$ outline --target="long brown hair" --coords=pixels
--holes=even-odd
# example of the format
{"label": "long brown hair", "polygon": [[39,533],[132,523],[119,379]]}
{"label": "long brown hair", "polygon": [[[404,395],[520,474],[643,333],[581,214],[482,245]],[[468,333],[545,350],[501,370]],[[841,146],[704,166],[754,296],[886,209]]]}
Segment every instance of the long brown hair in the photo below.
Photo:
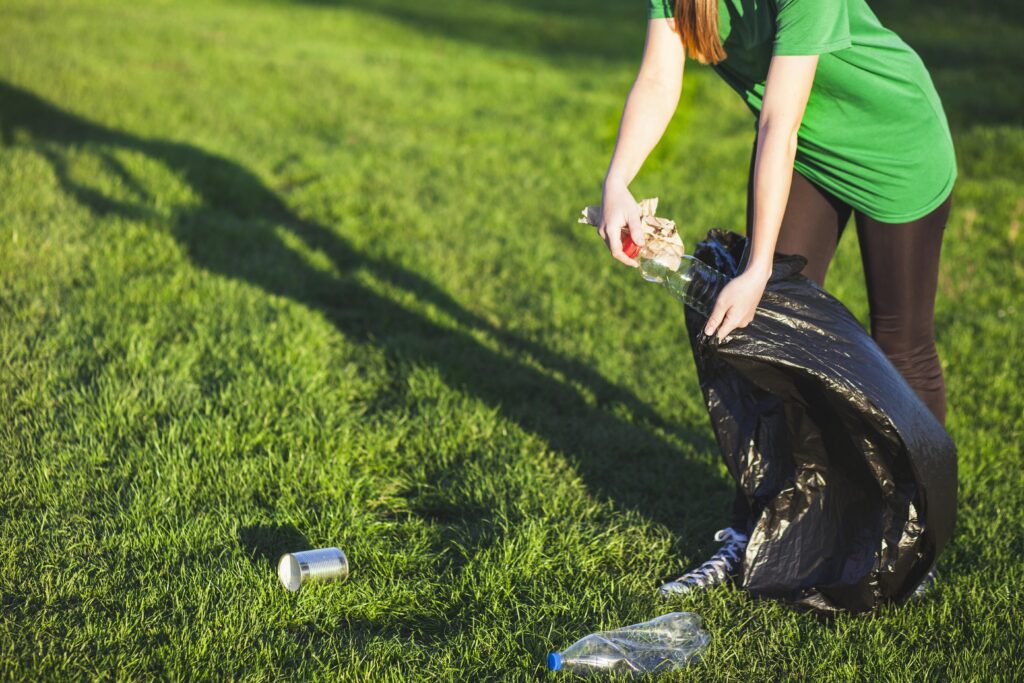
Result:
{"label": "long brown hair", "polygon": [[718,0],[676,0],[674,14],[679,32],[688,55],[692,56],[702,63],[714,64],[724,60],[727,56],[721,42],[718,29],[719,9]]}

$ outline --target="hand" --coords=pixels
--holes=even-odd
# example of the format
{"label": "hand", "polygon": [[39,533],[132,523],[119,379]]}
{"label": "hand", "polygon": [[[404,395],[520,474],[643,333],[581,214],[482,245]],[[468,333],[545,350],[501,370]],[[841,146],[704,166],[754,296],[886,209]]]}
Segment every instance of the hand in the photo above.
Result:
{"label": "hand", "polygon": [[724,339],[733,329],[746,327],[753,319],[757,307],[763,294],[770,272],[748,269],[732,280],[723,288],[717,299],[713,310],[704,328],[704,333],[709,336],[716,334],[719,340]]}
{"label": "hand", "polygon": [[637,267],[638,263],[623,252],[622,243],[622,234],[624,229],[628,228],[631,238],[635,244],[641,247],[645,244],[638,204],[624,183],[606,182],[603,193],[601,210],[602,216],[598,233],[606,243],[613,257],[630,267]]}

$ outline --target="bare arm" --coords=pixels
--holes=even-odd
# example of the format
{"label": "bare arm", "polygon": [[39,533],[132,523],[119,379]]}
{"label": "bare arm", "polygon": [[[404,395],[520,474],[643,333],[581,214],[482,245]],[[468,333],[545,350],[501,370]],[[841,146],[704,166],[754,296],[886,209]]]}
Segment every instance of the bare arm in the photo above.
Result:
{"label": "bare arm", "polygon": [[764,99],[758,125],[757,146],[754,171],[754,208],[750,258],[747,268],[770,274],[774,251],[789,195],[797,144],[797,135],[809,96],[818,60],[818,56],[787,56],[773,58],[767,79]]}
{"label": "bare arm", "polygon": [[716,334],[722,339],[737,327],[744,327],[752,320],[772,268],[773,257],[788,199],[797,145],[797,135],[810,93],[818,60],[817,55],[807,56],[779,56],[772,59],[766,83],[765,94],[759,119],[754,171],[753,222],[748,263],[744,271],[724,288],[705,327],[705,334]]}
{"label": "bare arm", "polygon": [[622,252],[621,229],[628,227],[632,238],[638,245],[643,245],[643,240],[637,203],[629,192],[628,187],[663,134],[677,107],[681,91],[684,65],[684,49],[672,19],[654,19],[649,21],[646,44],[640,69],[626,102],[612,159],[604,181],[602,204],[602,223],[598,231],[614,257],[625,264],[636,267],[637,263]]}

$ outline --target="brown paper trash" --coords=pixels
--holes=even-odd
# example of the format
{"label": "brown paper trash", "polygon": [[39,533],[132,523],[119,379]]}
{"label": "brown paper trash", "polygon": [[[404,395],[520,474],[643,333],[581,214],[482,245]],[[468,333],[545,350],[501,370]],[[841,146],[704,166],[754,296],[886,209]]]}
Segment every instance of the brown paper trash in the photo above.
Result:
{"label": "brown paper trash", "polygon": [[[667,241],[683,247],[683,243],[678,234],[674,221],[664,218],[655,216],[659,198],[648,198],[641,200],[638,204],[645,241],[649,241],[653,239]],[[601,219],[601,205],[591,205],[583,209],[577,223],[599,227]]]}

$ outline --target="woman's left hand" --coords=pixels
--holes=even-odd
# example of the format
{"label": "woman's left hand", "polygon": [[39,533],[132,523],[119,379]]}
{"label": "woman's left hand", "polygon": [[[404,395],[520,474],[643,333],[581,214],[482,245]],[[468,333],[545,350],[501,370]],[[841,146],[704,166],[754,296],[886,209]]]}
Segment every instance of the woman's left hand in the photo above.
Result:
{"label": "woman's left hand", "polygon": [[723,287],[704,329],[704,333],[709,336],[716,334],[719,340],[724,339],[733,329],[745,327],[753,320],[755,312],[763,294],[770,272],[747,269]]}

